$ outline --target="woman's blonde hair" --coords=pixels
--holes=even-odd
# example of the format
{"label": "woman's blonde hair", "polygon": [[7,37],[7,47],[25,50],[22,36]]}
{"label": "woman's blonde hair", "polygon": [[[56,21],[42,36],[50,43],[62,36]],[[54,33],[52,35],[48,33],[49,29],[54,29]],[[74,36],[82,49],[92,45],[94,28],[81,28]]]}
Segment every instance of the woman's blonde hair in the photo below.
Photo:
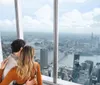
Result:
{"label": "woman's blonde hair", "polygon": [[33,62],[34,64],[33,60],[34,62],[33,58],[34,54],[34,49],[30,46],[25,46],[22,50],[20,54],[20,56],[18,60],[18,62],[17,66],[18,64],[17,73],[19,76],[20,77],[23,79],[27,79],[31,77],[32,79],[33,73],[32,71],[33,67]]}

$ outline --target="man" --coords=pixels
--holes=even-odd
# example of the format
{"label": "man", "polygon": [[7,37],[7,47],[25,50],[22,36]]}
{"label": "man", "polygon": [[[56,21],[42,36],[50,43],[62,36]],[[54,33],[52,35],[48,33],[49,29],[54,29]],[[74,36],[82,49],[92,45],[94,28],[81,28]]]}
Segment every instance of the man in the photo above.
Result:
{"label": "man", "polygon": [[[11,69],[12,68],[18,65],[17,64],[18,57],[20,57],[20,53],[24,46],[25,46],[26,42],[24,40],[20,39],[18,39],[14,40],[11,44],[11,48],[12,52],[8,57],[7,56],[8,62],[4,70],[3,79]],[[26,85],[33,85],[34,81],[34,80],[29,81],[29,79],[26,83]],[[12,83],[9,84],[12,85],[13,85],[13,81]],[[15,83],[15,85],[16,85],[16,84]]]}
{"label": "man", "polygon": [[[18,39],[14,40],[11,44],[11,48],[12,52],[8,57],[7,56],[8,62],[6,66],[4,71],[3,78],[4,78],[11,69],[12,68],[16,66],[17,66],[17,60],[19,56],[20,58],[20,53],[22,49],[25,45],[26,44],[24,40],[20,39]],[[13,83],[9,84],[12,85],[12,84]]]}

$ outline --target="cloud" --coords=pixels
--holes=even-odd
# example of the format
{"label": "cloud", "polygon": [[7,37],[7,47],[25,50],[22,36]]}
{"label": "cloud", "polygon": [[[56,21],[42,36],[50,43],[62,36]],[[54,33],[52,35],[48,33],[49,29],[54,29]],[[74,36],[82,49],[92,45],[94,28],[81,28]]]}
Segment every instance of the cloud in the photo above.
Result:
{"label": "cloud", "polygon": [[39,24],[40,26],[40,22],[38,20],[31,18],[33,17],[28,16],[24,16],[23,21],[24,24],[23,24],[26,29],[26,27],[29,28],[33,28],[38,26]]}
{"label": "cloud", "polygon": [[[45,5],[39,9],[33,14],[36,15],[34,18],[31,16],[24,16],[22,22],[23,20],[23,27],[25,31],[37,31],[50,32],[54,32],[52,31],[53,29],[53,24],[51,20],[52,18],[51,19],[52,15],[52,11],[51,7],[47,4],[48,5]],[[10,29],[10,30],[14,28],[15,24],[15,20],[10,21],[12,20],[3,20],[1,21],[0,22],[0,27],[8,29]]]}
{"label": "cloud", "polygon": [[[59,32],[63,32],[76,33],[92,33],[90,32],[100,33],[100,31],[98,31],[100,26],[100,8],[94,8],[93,10],[83,13],[82,14],[79,10],[75,9],[71,11],[64,13],[61,15],[60,14],[59,21]],[[23,26],[25,31],[31,31],[46,32],[53,32],[53,12],[52,7],[51,7],[47,4],[43,6],[35,12],[34,13],[35,16],[34,17],[30,16],[24,16],[23,19]],[[3,20],[1,21],[0,22],[0,28],[4,28],[3,27],[7,29],[8,28],[13,29],[15,27],[15,23],[13,19],[12,21],[10,20]]]}
{"label": "cloud", "polygon": [[[24,30],[25,31],[29,31],[42,32],[53,32],[53,27],[48,23],[47,22],[45,23],[35,19],[30,16],[24,16],[22,22],[23,20],[23,26],[22,26]],[[15,20],[0,20],[0,29],[1,27],[0,31],[12,31],[10,30],[15,31],[16,29]]]}
{"label": "cloud", "polygon": [[[52,13],[53,15],[52,11],[53,11],[49,5],[47,4],[45,5],[40,8],[34,13],[35,17],[36,18],[29,17],[31,16],[25,16],[24,18],[24,22],[23,20],[24,24],[24,29],[26,27],[30,29],[31,30],[35,31],[48,32],[53,32],[53,28],[52,15],[53,17]],[[26,28],[26,30],[27,30],[27,29]]]}
{"label": "cloud", "polygon": [[38,20],[33,18],[29,16],[24,16],[23,21],[24,31],[31,31],[44,32],[52,32],[52,28],[53,28],[48,22],[50,21],[46,22],[42,21],[44,20]]}
{"label": "cloud", "polygon": [[50,19],[51,17],[52,10],[50,6],[48,5],[49,4],[45,5],[36,11],[35,14],[36,15],[38,19]]}
{"label": "cloud", "polygon": [[49,25],[53,25],[52,24],[51,20],[53,15],[53,11],[51,7],[47,4],[45,5],[39,9],[35,12],[36,18],[40,21]]}
{"label": "cloud", "polygon": [[16,29],[15,21],[14,20],[10,20],[6,19],[4,20],[0,20],[0,31],[12,31],[10,30],[15,31]]}
{"label": "cloud", "polygon": [[[83,3],[88,0],[58,0],[59,3],[66,3],[64,2],[71,3]],[[50,3],[54,2],[52,1],[54,0],[49,0]]]}
{"label": "cloud", "polygon": [[66,32],[81,33],[92,33],[90,32],[100,33],[100,32],[97,31],[100,29],[98,29],[100,25],[98,24],[100,24],[100,20],[97,19],[100,18],[100,14],[99,10],[100,12],[100,8],[96,8],[92,10],[92,11],[84,13],[82,13],[79,11],[75,9],[70,12],[64,13],[60,19],[59,25],[60,24],[59,26],[60,30],[60,32]]}
{"label": "cloud", "polygon": [[64,2],[75,3],[83,3],[88,0],[59,0],[60,3]]}
{"label": "cloud", "polygon": [[0,4],[5,5],[10,5],[14,4],[14,0],[0,0]]}

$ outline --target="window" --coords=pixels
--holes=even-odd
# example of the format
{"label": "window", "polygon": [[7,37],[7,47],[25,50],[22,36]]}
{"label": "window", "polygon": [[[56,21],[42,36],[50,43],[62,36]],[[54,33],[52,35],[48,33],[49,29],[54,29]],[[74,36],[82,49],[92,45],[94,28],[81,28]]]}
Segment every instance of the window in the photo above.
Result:
{"label": "window", "polygon": [[15,8],[13,0],[11,2],[9,1],[1,0],[0,3],[0,33],[2,46],[3,54],[4,58],[8,56],[11,52],[11,50],[10,46],[11,42],[17,38],[16,36],[16,32],[15,17],[15,10],[14,6]]}
{"label": "window", "polygon": [[53,14],[52,16],[53,12],[53,2],[49,2],[46,0],[34,0],[36,1],[32,0],[28,1],[23,0],[22,3],[22,10],[23,18],[24,34],[24,38],[27,43],[28,44],[34,47],[35,51],[35,61],[39,62],[41,66],[41,70],[43,75],[50,76],[51,78],[53,71],[52,73],[53,69]]}
{"label": "window", "polygon": [[84,85],[91,85],[100,82],[100,76],[99,78],[100,72],[100,51],[100,41],[100,34],[99,30],[100,24],[100,5],[98,0],[59,0],[59,30],[60,34],[59,47],[59,58],[58,62],[59,66],[58,77],[64,80],[70,81]]}

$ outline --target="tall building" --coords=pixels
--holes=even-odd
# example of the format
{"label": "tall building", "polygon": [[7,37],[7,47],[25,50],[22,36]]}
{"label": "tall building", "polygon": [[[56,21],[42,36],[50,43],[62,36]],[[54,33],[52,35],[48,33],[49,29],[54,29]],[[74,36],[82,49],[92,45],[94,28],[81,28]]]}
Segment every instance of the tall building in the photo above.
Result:
{"label": "tall building", "polygon": [[89,75],[90,75],[93,69],[93,61],[89,60],[84,61],[88,64]]}
{"label": "tall building", "polygon": [[74,54],[73,66],[74,68],[74,65],[79,64],[80,55],[78,54]]}
{"label": "tall building", "polygon": [[40,49],[40,61],[41,69],[42,71],[44,67],[45,69],[48,65],[48,50],[46,49]]}
{"label": "tall building", "polygon": [[78,83],[79,75],[80,70],[81,68],[79,63],[80,55],[78,54],[74,54],[73,66],[72,79],[73,82]]}
{"label": "tall building", "polygon": [[90,45],[91,43],[91,48],[95,47],[94,46],[94,34],[92,32],[91,37],[91,42]]}
{"label": "tall building", "polygon": [[92,31],[91,36],[91,40],[95,39],[94,38],[94,35]]}

